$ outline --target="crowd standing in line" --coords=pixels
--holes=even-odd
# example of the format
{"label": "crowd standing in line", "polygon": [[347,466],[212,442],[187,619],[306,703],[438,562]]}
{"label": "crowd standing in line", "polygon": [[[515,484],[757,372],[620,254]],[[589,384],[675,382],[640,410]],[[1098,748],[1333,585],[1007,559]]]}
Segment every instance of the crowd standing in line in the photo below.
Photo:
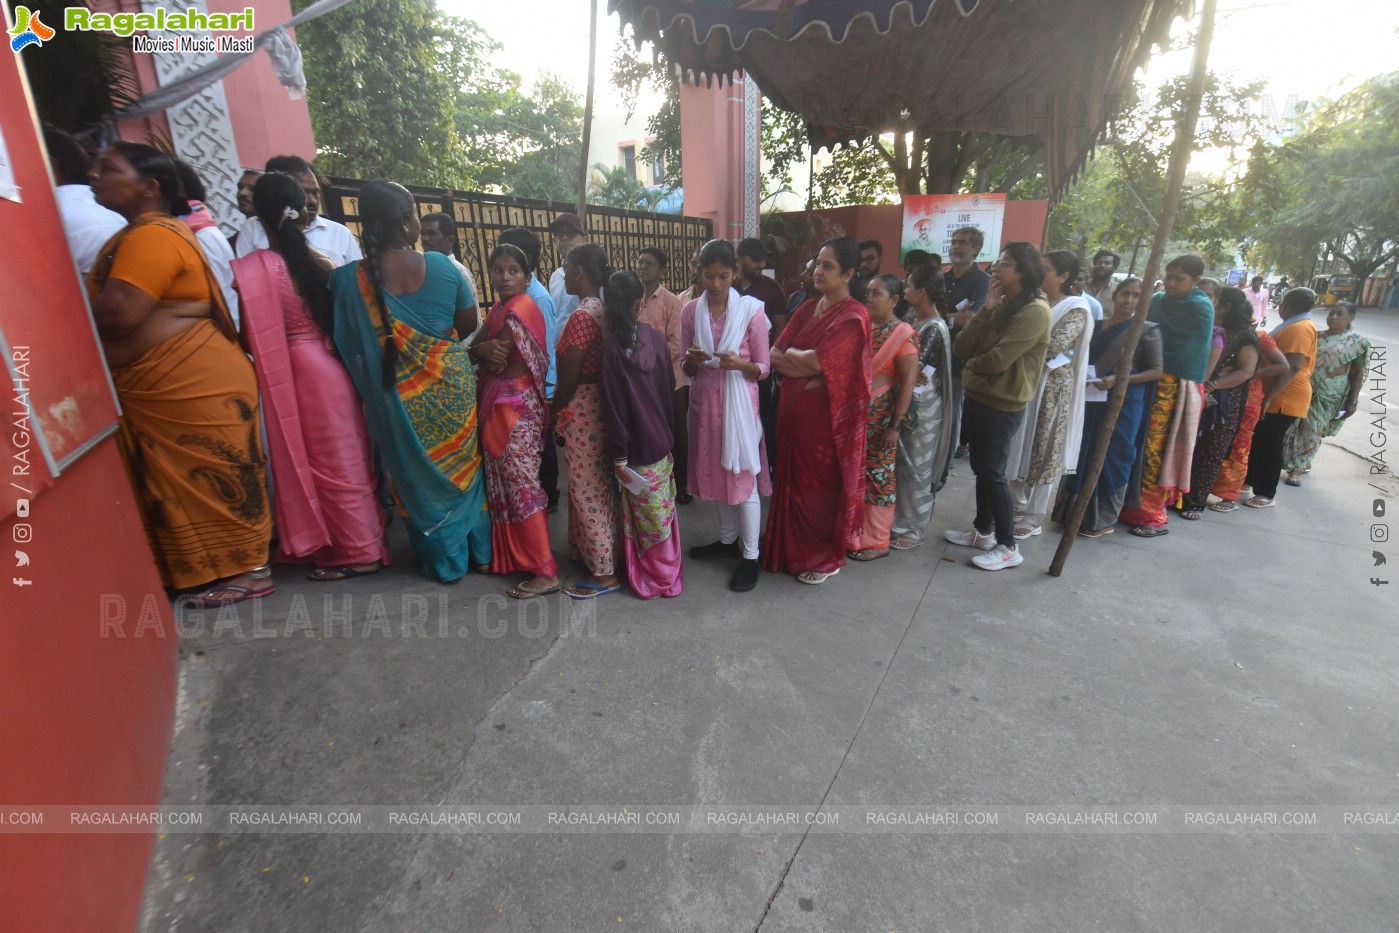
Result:
{"label": "crowd standing in line", "polygon": [[[1075,253],[1007,242],[988,273],[977,264],[985,237],[971,226],[952,234],[946,270],[937,255],[915,250],[901,257],[905,277],[882,273],[882,245],[837,236],[806,262],[789,297],[768,273],[763,242],[713,240],[689,256],[690,287],[677,296],[662,284],[672,257],[648,245],[620,272],[574,214],[559,214],[548,228],[561,263],[543,285],[541,235],[521,227],[501,231],[485,271],[497,300],[483,312],[450,215],[421,212],[408,190],[387,181],[367,182],[359,192],[361,236],[320,215],[321,185],[311,164],[283,155],[239,178],[238,209],[247,219],[227,242],[218,231],[197,172],[147,145],[113,142],[93,161],[70,137],[46,133],[75,264],[85,273],[96,325],[123,408],[121,439],[146,530],[165,583],[200,606],[260,598],[272,593],[271,550],[279,562],[309,564],[311,580],[334,581],[376,572],[390,561],[385,528],[395,512],[404,519],[420,575],[453,584],[471,571],[522,576],[508,595],[596,599],[628,587],[642,598],[679,596],[684,588],[679,508],[696,497],[716,503],[719,540],[689,548],[690,558],[733,560],[732,590],[752,591],[763,569],[821,585],[852,560],[867,562],[921,546],[953,459],[969,455],[977,492],[971,527],[944,532],[949,542],[978,549],[973,565],[995,571],[1022,564],[1021,543],[1065,516],[1090,461],[1120,369],[1128,385],[1080,534],[1100,538],[1122,522],[1143,539],[1166,534],[1170,509],[1184,519],[1274,505],[1279,481],[1299,486],[1320,445],[1355,411],[1371,348],[1353,329],[1354,305],[1334,305],[1320,339],[1311,321],[1314,292],[1288,289],[1273,332],[1258,331],[1270,298],[1259,277],[1246,289],[1218,286],[1193,254],[1171,260],[1131,360],[1123,360],[1143,282],[1117,276],[1118,254],[1099,249],[1086,271]],[[567,455],[568,553],[587,573],[565,586],[550,544],[549,518],[559,500],[556,436]],[[772,499],[765,529],[760,497]]]}

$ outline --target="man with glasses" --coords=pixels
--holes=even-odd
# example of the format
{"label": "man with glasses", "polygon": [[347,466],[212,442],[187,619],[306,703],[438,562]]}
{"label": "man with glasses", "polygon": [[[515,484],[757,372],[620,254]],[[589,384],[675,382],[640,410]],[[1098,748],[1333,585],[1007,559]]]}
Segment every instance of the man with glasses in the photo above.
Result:
{"label": "man with glasses", "polygon": [[[944,275],[949,303],[955,312],[965,311],[976,312],[985,304],[990,285],[990,275],[975,264],[984,244],[984,234],[976,227],[964,227],[954,232],[949,249],[950,270]],[[967,456],[966,438],[962,436],[962,403],[963,399],[962,378],[963,361],[953,353],[952,358],[952,394],[950,410],[950,436],[958,441],[955,445],[949,444],[949,456],[940,471],[935,470],[935,489],[945,482],[953,458]],[[954,340],[961,327],[953,326],[950,331]]]}

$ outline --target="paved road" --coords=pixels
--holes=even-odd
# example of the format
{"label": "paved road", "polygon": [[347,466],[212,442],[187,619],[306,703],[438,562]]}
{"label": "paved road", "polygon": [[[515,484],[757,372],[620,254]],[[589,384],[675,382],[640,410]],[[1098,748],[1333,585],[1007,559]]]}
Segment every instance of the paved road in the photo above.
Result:
{"label": "paved road", "polygon": [[[992,575],[969,568],[965,550],[939,544],[845,571],[821,588],[766,574],[753,594],[728,593],[726,568],[690,563],[682,598],[651,603],[615,596],[599,602],[594,623],[560,633],[556,604],[542,634],[495,602],[503,581],[475,576],[450,589],[415,579],[401,537],[393,570],[332,588],[279,571],[279,593],[260,606],[271,637],[253,639],[251,611],[184,643],[166,802],[183,804],[555,807],[684,808],[684,832],[566,828],[514,833],[167,834],[157,845],[143,929],[243,931],[787,931],[1294,929],[1392,930],[1399,908],[1399,826],[1344,827],[1334,806],[1399,815],[1399,645],[1394,587],[1372,586],[1371,500],[1399,492],[1387,476],[1373,490],[1366,459],[1328,443],[1304,489],[1284,489],[1277,509],[1171,522],[1171,535],[1148,542],[1124,534],[1078,543],[1062,579],[1044,574],[1057,537],[1031,539],[1023,568]],[[738,826],[688,823],[695,805],[838,814],[842,824]],[[1183,810],[1226,816],[1239,806],[1321,815],[1320,825],[1184,823]],[[873,835],[869,812],[914,814],[962,809],[997,814],[997,825],[886,824]],[[933,532],[969,521],[972,484],[957,474],[940,499]],[[712,511],[698,503],[681,510],[686,543],[706,542],[716,532]],[[1154,827],[1084,823],[1093,812],[1156,814]],[[558,550],[566,527],[562,513],[552,523]],[[506,618],[504,636],[480,634]]]}

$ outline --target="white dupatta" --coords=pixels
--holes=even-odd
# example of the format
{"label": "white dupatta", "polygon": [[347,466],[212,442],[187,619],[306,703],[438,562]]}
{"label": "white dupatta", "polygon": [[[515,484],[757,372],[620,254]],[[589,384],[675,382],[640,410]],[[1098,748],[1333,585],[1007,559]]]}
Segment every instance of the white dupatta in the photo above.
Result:
{"label": "white dupatta", "polygon": [[[753,406],[746,378],[737,370],[722,371],[723,425],[721,456],[721,467],[728,472],[758,475],[761,469],[760,450],[762,427]],[[735,289],[730,288],[724,324],[718,346],[713,345],[712,322],[706,292],[702,292],[696,301],[695,316],[695,342],[710,356],[703,365],[716,369],[720,368],[719,354],[738,351],[746,338],[748,328],[755,316],[765,314],[765,304],[758,298],[740,295]]]}
{"label": "white dupatta", "polygon": [[[1064,355],[1070,357],[1070,362],[1064,364],[1072,373],[1073,392],[1067,413],[1068,425],[1062,467],[1067,474],[1076,472],[1084,422],[1086,368],[1088,364],[1089,348],[1095,324],[1089,303],[1082,297],[1069,295],[1062,298],[1051,308],[1051,332],[1069,311],[1078,308],[1085,309],[1087,321],[1083,331],[1074,347],[1069,348]],[[1028,478],[1032,463],[1035,436],[1049,371],[1047,358],[1045,369],[1040,378],[1036,395],[1028,404],[1020,426],[1010,442],[1011,454],[1007,470],[1008,478],[1024,481]]]}

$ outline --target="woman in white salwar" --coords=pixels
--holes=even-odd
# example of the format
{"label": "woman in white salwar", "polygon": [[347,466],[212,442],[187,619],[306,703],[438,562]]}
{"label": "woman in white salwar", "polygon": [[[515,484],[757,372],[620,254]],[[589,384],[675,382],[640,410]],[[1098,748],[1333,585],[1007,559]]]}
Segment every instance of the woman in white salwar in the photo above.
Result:
{"label": "woman in white salwar", "polygon": [[718,541],[689,549],[695,559],[741,558],[730,585],[734,591],[745,592],[754,589],[759,577],[760,494],[772,495],[758,402],[758,381],[770,373],[769,325],[762,300],[740,295],[732,286],[738,263],[733,246],[725,240],[711,240],[699,253],[701,293],[681,310],[681,341],[686,350],[682,371],[691,378],[689,417],[689,491],[702,499],[715,501],[721,533]]}
{"label": "woman in white salwar", "polygon": [[934,467],[946,461],[951,434],[947,429],[952,388],[951,339],[943,314],[948,311],[943,275],[936,266],[925,265],[915,268],[909,277],[904,296],[914,312],[913,325],[921,347],[918,356],[920,372],[913,399],[898,442],[896,469],[897,494],[890,547],[896,550],[909,550],[923,543],[935,503]]}
{"label": "woman in white salwar", "polygon": [[1014,504],[1014,536],[1021,540],[1040,534],[1054,491],[1062,476],[1076,470],[1083,430],[1086,380],[1093,321],[1089,304],[1082,296],[1068,293],[1079,275],[1080,263],[1077,255],[1065,249],[1045,253],[1042,258],[1045,275],[1042,288],[1051,307],[1051,331],[1043,378],[1036,398],[1028,405],[1022,427],[1012,442],[1008,473]]}

